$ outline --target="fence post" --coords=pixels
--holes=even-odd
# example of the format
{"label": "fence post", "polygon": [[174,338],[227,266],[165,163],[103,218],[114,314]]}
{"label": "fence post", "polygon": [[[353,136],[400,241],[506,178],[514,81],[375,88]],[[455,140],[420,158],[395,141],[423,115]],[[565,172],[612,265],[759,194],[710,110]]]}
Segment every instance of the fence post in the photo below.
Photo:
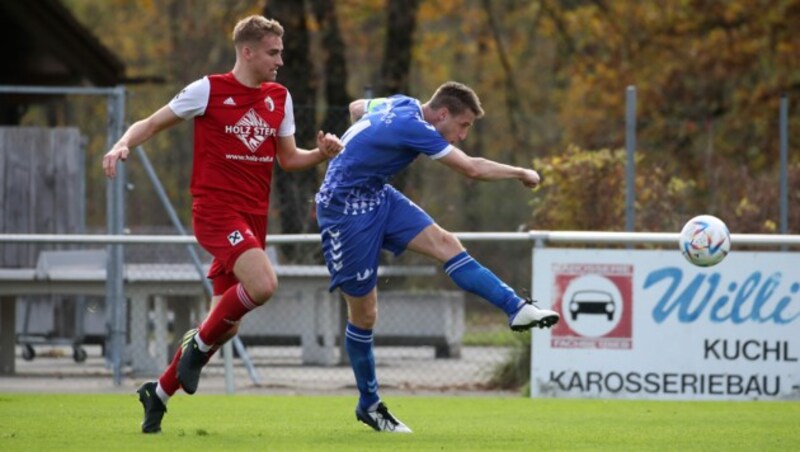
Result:
{"label": "fence post", "polygon": [[634,157],[636,145],[636,87],[632,85],[627,87],[626,94],[626,146],[627,154],[626,177],[626,205],[625,209],[626,215],[626,231],[630,232],[634,231],[635,177],[635,161]]}
{"label": "fence post", "polygon": [[[107,342],[110,361],[113,372],[114,385],[119,386],[122,382],[122,365],[125,342],[126,314],[126,302],[123,285],[123,249],[123,244],[110,244],[108,248],[108,256],[106,290],[107,315],[106,319],[108,332]],[[124,231],[125,217],[124,192],[125,182],[125,165],[119,164],[117,168],[117,176],[113,179],[107,181],[107,225],[108,233],[114,235],[122,235]],[[107,139],[107,149],[111,148],[116,141],[122,136],[125,117],[125,88],[118,85],[108,97],[108,107],[109,115]]]}
{"label": "fence post", "polygon": [[783,94],[780,100],[779,119],[780,161],[780,231],[783,235],[788,233],[788,99],[786,94]]}

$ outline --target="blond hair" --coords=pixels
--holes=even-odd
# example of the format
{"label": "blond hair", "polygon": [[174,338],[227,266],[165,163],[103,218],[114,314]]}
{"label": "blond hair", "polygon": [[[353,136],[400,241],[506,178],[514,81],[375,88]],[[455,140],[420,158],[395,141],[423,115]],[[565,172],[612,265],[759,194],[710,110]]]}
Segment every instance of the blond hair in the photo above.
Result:
{"label": "blond hair", "polygon": [[471,110],[477,119],[484,115],[480,100],[475,92],[471,88],[464,84],[454,81],[450,81],[439,86],[427,104],[434,110],[444,107],[453,115],[458,115],[467,110]]}
{"label": "blond hair", "polygon": [[235,26],[232,35],[234,44],[237,45],[248,42],[259,42],[264,36],[272,34],[282,38],[284,30],[278,21],[272,19],[268,19],[260,15],[253,15],[240,20]]}

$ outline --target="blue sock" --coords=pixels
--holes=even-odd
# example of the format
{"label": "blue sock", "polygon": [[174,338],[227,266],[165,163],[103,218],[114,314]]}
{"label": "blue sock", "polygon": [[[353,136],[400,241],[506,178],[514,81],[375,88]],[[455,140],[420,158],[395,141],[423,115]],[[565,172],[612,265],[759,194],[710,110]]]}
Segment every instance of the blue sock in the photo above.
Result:
{"label": "blue sock", "polygon": [[482,297],[505,312],[509,317],[516,313],[524,302],[513,290],[495,275],[472,258],[465,250],[444,264],[444,270],[458,286],[464,290]]}
{"label": "blue sock", "polygon": [[375,367],[375,363],[373,351],[373,334],[372,330],[361,329],[348,322],[345,334],[345,345],[355,377],[357,386],[360,394],[359,405],[363,410],[367,410],[379,402],[380,398],[377,393],[378,389]]}

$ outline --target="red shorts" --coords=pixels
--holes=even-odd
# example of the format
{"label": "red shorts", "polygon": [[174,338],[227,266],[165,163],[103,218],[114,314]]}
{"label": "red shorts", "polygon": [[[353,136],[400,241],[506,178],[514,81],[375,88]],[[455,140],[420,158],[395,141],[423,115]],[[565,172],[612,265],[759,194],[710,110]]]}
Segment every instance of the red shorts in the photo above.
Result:
{"label": "red shorts", "polygon": [[212,280],[215,295],[220,295],[238,282],[233,272],[234,263],[242,253],[253,248],[264,250],[266,245],[267,219],[266,215],[259,215],[235,211],[222,204],[215,204],[205,201],[201,203],[196,201],[193,204],[193,223],[194,233],[200,245],[213,256],[212,262],[207,277]]}

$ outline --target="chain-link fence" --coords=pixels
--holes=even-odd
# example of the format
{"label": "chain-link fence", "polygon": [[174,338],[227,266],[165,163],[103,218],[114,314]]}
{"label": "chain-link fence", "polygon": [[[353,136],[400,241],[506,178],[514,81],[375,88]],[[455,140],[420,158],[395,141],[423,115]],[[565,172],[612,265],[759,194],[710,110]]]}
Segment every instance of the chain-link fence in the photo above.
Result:
{"label": "chain-link fence", "polygon": [[[416,390],[478,390],[499,387],[494,378],[509,364],[526,373],[527,361],[514,363],[515,350],[527,347],[527,339],[510,331],[504,315],[484,301],[466,296],[433,265],[404,257],[388,261],[379,271],[380,319],[375,329],[376,357],[379,378],[383,387]],[[342,343],[346,309],[338,294],[328,293],[328,272],[324,266],[283,263],[282,247],[319,248],[316,243],[272,245],[267,251],[276,263],[280,289],[268,303],[245,316],[238,337],[245,347],[236,351],[232,369],[236,384],[310,391],[349,388],[354,384]],[[42,250],[35,268],[0,272],[3,298],[50,292],[85,296],[83,303],[66,310],[50,305],[51,315],[29,315],[31,309],[23,298],[17,301],[17,334],[24,328],[45,338],[74,336],[76,345],[83,351],[79,358],[66,352],[62,343],[26,340],[17,343],[17,370],[34,373],[57,369],[61,376],[81,372],[80,368],[105,362],[109,373],[107,352],[104,357],[107,307],[103,294],[106,283],[106,248],[84,243],[69,250]],[[187,244],[167,244],[169,237],[159,243],[147,243],[147,237],[139,236],[141,243],[124,245],[124,290],[126,301],[122,371],[125,378],[146,378],[158,376],[168,364],[183,333],[200,322],[207,314],[208,300],[199,273],[188,257]],[[526,248],[520,267],[530,267],[530,248],[513,242],[495,242],[493,252],[511,256]],[[224,360],[217,355],[204,372],[211,377],[225,373]],[[43,366],[39,360],[59,361],[57,366]],[[48,307],[38,306],[33,309],[43,313]],[[204,268],[208,263],[207,256],[201,254]]]}
{"label": "chain-link fence", "polygon": [[[174,352],[177,338],[203,318],[208,308],[208,296],[196,264],[205,267],[211,258],[203,249],[185,242],[109,245],[98,242],[58,241],[58,236],[50,243],[3,243],[3,256],[25,254],[25,259],[3,260],[1,294],[3,372],[54,371],[54,376],[84,369],[117,377],[144,377],[159,375]],[[380,276],[381,318],[376,328],[376,354],[383,384],[396,387],[478,388],[487,386],[498,364],[505,362],[510,350],[518,345],[501,314],[460,291],[429,261],[409,255],[397,259],[386,257]],[[45,175],[43,183],[31,179],[23,184],[48,193],[53,205],[80,217],[81,229],[63,229],[61,217],[47,213],[44,227],[31,227],[28,220],[10,224],[4,220],[2,233],[58,234],[59,233],[191,234],[189,211],[184,195],[176,196],[174,169],[158,141],[147,144],[155,157],[152,165],[144,149],[137,149],[125,165],[125,178],[117,178],[106,193],[108,202],[103,202],[99,161],[112,140],[120,134],[122,103],[85,100],[93,91],[47,88],[45,92],[77,94],[69,99],[66,120],[76,124],[81,137],[75,147],[82,157],[76,173]],[[312,389],[327,385],[353,386],[341,339],[346,314],[342,299],[327,291],[328,271],[323,267],[319,243],[272,243],[268,251],[276,263],[280,280],[279,294],[244,321],[234,362],[235,380]],[[312,198],[323,174],[323,168],[297,176],[276,171],[269,234],[317,232]],[[472,251],[479,260],[484,253],[488,265],[503,263],[499,272],[513,287],[528,287],[530,273],[527,252],[509,244],[503,258],[495,247],[488,252]],[[346,107],[330,108],[324,114],[327,130],[341,134],[349,121]],[[27,162],[46,161],[35,156],[36,139],[11,142]],[[26,218],[41,217],[26,197],[13,204],[27,213]],[[426,195],[419,201],[434,213],[441,206],[439,197]],[[97,115],[80,115],[82,108],[98,113],[105,106],[112,121],[98,121]],[[109,281],[122,280],[121,304],[116,294],[109,298]],[[179,143],[190,142],[188,126],[176,132]],[[222,372],[222,359],[213,359],[207,373]],[[4,210],[9,213],[14,196],[4,191]],[[307,109],[297,106],[297,120],[317,122],[304,116]],[[97,94],[118,96],[125,91],[99,89]],[[38,88],[8,87],[8,90],[39,92]],[[97,213],[106,204],[106,221],[100,222]],[[2,162],[9,163],[9,147],[4,147]],[[191,147],[180,145],[173,150],[191,153]],[[58,192],[73,193],[73,199],[59,198]],[[3,174],[13,170],[12,164],[4,164]],[[505,264],[521,255],[519,265]],[[26,124],[36,124],[36,110]],[[299,146],[313,147],[313,144],[298,140]],[[188,192],[188,187],[177,187],[178,194]],[[20,174],[35,174],[33,166]],[[189,166],[183,165],[180,172],[189,173]]]}
{"label": "chain-link fence", "polygon": [[[28,260],[1,266],[3,299],[1,319],[15,318],[12,333],[4,322],[3,341],[19,344],[16,348],[2,347],[2,361],[30,373],[38,368],[58,372],[95,363],[107,374],[117,366],[124,376],[135,378],[157,376],[171,357],[180,335],[203,319],[208,308],[208,296],[191,253],[195,254],[202,269],[211,257],[194,244],[187,250],[187,242],[144,242],[120,246],[125,304],[116,314],[106,300],[109,263],[115,248],[92,242],[42,245],[26,250]],[[511,334],[504,315],[481,300],[460,291],[433,262],[409,253],[397,259],[385,256],[379,282],[381,315],[376,330],[376,356],[381,384],[397,388],[474,389],[518,384],[529,368],[524,351],[529,347],[528,337]],[[233,370],[238,383],[313,390],[354,385],[342,349],[341,339],[346,313],[338,294],[327,293],[327,278],[318,241],[300,243],[273,241],[282,234],[317,234],[313,198],[325,168],[319,167],[301,174],[276,172],[270,214],[268,250],[278,267],[280,288],[274,299],[245,318]],[[188,195],[191,149],[191,127],[175,127],[168,143],[155,140],[125,163],[124,210],[105,202],[100,158],[108,146],[101,137],[113,127],[81,113],[75,107],[73,119],[86,137],[85,172],[68,176],[74,181],[84,181],[84,197],[77,204],[88,233],[115,233],[104,216],[117,218],[118,233],[171,235],[181,233],[180,224],[190,236],[191,201]],[[478,184],[451,174],[440,165],[423,162],[395,181],[445,228],[457,231],[513,231],[538,227],[531,217],[530,193],[515,184]],[[530,245],[517,242],[471,241],[466,244],[471,254],[518,291],[531,285]],[[732,149],[718,144],[719,124],[707,123],[707,141],[699,135],[681,147],[698,161]],[[327,119],[326,130],[341,134],[348,123],[346,107],[331,107],[338,115],[297,106],[296,121],[321,122],[307,111]],[[765,206],[767,194],[778,191],[778,183],[764,179],[762,189],[751,191],[753,205]],[[730,185],[712,172],[710,196],[721,197]],[[24,225],[9,229],[5,221],[2,233],[56,233],[80,231],[25,229]],[[119,363],[110,362],[110,337],[119,337],[123,345]],[[223,361],[216,356],[205,373],[222,375]],[[651,136],[642,134],[637,149],[657,149]],[[24,207],[35,202],[4,197],[3,206],[7,214],[14,200]],[[57,357],[56,367],[36,366],[49,357]],[[478,127],[469,142],[486,143]],[[45,182],[41,186],[56,193],[61,185]],[[3,242],[3,255],[20,248]],[[50,298],[34,300],[23,296],[38,293]],[[527,164],[526,158],[515,155],[513,164]],[[152,173],[146,172],[149,154],[153,160]],[[683,128],[695,126],[676,122],[667,126]],[[749,208],[741,205],[726,207],[729,211]],[[297,144],[313,148],[307,139]],[[92,105],[93,111],[109,107]],[[441,183],[449,176],[453,183]]]}

